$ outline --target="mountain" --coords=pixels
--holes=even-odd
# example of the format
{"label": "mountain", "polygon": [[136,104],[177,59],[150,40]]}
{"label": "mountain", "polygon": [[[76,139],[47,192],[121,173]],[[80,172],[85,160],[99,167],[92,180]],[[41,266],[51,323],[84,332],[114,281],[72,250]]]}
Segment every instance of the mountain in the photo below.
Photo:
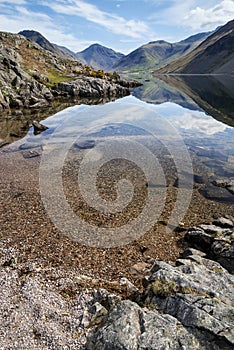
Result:
{"label": "mountain", "polygon": [[210,73],[223,74],[223,73],[228,74],[234,73],[234,19],[225,25],[221,27],[217,30],[204,41],[197,47],[189,53],[168,65],[156,71],[158,73],[172,73],[201,74],[206,74]]}
{"label": "mountain", "polygon": [[211,34],[211,32],[206,33],[199,33],[179,42],[174,43],[170,43],[163,40],[155,41],[151,42],[140,47],[124,57],[118,62],[112,67],[120,71],[127,70],[138,70],[151,69],[165,64],[187,53],[192,50],[197,46]]}
{"label": "mountain", "polygon": [[62,58],[67,59],[74,59],[74,57],[71,53],[71,51],[65,48],[60,48],[59,46],[48,41],[43,35],[36,31],[32,30],[23,30],[22,32],[21,30],[18,34],[22,35],[28,39],[29,39],[33,41],[39,45],[44,49]]}
{"label": "mountain", "polygon": [[124,55],[111,49],[98,44],[93,44],[90,46],[82,51],[77,53],[76,56],[77,59],[84,64],[87,64],[91,66],[95,69],[100,69],[107,70],[111,69],[114,64],[124,57]]}

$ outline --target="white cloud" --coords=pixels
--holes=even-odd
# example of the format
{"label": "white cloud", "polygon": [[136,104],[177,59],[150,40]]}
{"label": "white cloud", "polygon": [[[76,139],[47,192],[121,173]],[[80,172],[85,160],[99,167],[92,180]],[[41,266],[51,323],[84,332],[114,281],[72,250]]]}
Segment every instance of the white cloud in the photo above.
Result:
{"label": "white cloud", "polygon": [[44,13],[34,12],[30,11],[24,7],[20,6],[15,6],[12,11],[5,14],[0,14],[0,30],[10,32],[17,33],[20,31],[27,29],[35,30],[39,32],[43,35],[50,41],[59,45],[65,46],[74,51],[80,51],[93,43],[92,41],[86,40],[78,40],[73,34],[67,33],[62,27],[58,27],[54,21],[51,17]]}
{"label": "white cloud", "polygon": [[234,18],[234,1],[230,0],[224,0],[212,7],[207,9],[198,6],[190,11],[189,14],[184,17],[185,23],[192,27],[194,29],[202,29],[200,28],[210,29],[222,24],[224,24]]}
{"label": "white cloud", "polygon": [[[152,14],[149,18],[150,21],[154,21],[154,23],[165,25],[190,28],[194,30],[203,29],[207,30],[211,30],[215,29],[218,25],[223,25],[230,20],[234,19],[234,0],[210,0],[205,2],[204,0],[188,0],[184,1],[178,0],[170,0],[171,6],[165,8],[165,9]],[[153,0],[147,0],[150,1],[155,1]]]}
{"label": "white cloud", "polygon": [[71,15],[80,17],[84,18],[89,21],[100,25],[105,28],[114,33],[128,36],[134,38],[141,38],[152,33],[149,28],[147,24],[142,21],[136,20],[127,20],[124,18],[115,14],[109,13],[101,10],[96,6],[92,4],[86,2],[82,0],[68,0],[68,1],[61,3],[61,1],[54,2],[43,2],[44,6],[49,6],[52,10],[60,14]]}

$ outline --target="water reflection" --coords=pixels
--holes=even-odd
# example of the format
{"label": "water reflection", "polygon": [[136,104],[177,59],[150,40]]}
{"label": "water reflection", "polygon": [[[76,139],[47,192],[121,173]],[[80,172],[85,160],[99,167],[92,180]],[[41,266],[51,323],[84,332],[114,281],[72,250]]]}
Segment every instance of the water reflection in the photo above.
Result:
{"label": "water reflection", "polygon": [[234,77],[226,75],[208,76],[203,75],[192,76],[186,75],[182,76],[176,75],[160,75],[162,76],[151,77],[149,80],[144,78],[144,85],[141,87],[133,91],[133,95],[142,100],[149,103],[158,104],[169,102],[173,102],[181,106],[191,110],[202,110],[216,119],[231,126],[234,126]]}
{"label": "water reflection", "polygon": [[[124,137],[129,139],[134,137],[143,138],[145,143],[148,136],[144,134],[144,128],[146,124],[156,131],[157,137],[164,143],[168,140],[173,141],[173,136],[170,132],[166,132],[168,123],[181,135],[193,161],[195,183],[205,183],[206,187],[201,189],[201,193],[209,198],[227,202],[233,201],[233,195],[226,190],[212,185],[213,180],[220,178],[230,179],[234,177],[234,98],[233,94],[234,88],[234,78],[219,76],[215,77],[199,76],[170,76],[150,77],[146,75],[142,77],[144,85],[132,91],[132,95],[118,100],[113,103],[109,103],[110,107],[104,109],[102,105],[92,106],[82,105],[65,108],[69,105],[59,105],[53,112],[53,116],[47,117],[51,111],[42,112],[36,116],[32,113],[30,117],[14,116],[7,122],[2,121],[0,138],[9,142],[16,140],[17,136],[10,136],[19,133],[19,137],[26,135],[23,139],[4,149],[5,152],[31,150],[31,153],[24,153],[24,157],[40,155],[45,148],[67,143],[69,139],[76,133],[78,138],[82,133],[82,138],[76,147],[79,151],[86,148],[93,148],[101,139],[106,138]],[[40,120],[46,117],[43,123],[50,128],[38,136],[33,135],[32,129],[28,130],[30,122],[35,119]],[[164,153],[161,160],[167,159],[167,174],[171,182],[176,184],[176,172],[174,172],[173,164],[169,164],[170,154]],[[140,113],[141,106],[155,112],[160,118],[160,122],[154,118],[148,119],[148,113]],[[89,101],[80,101],[80,103],[99,104],[111,101]],[[121,107],[126,103],[133,106],[126,111]],[[141,131],[131,127],[136,121]],[[86,119],[81,117],[85,110]],[[61,112],[57,110],[67,108]],[[74,105],[75,100],[69,104]]]}
{"label": "water reflection", "polygon": [[115,98],[100,98],[92,99],[84,98],[81,99],[58,100],[50,107],[43,109],[12,110],[2,111],[0,113],[0,148],[6,145],[16,141],[26,136],[32,126],[32,122],[35,120],[39,122],[58,112],[63,110],[71,106],[84,104],[87,105],[91,105],[104,104],[111,101],[115,101]]}
{"label": "water reflection", "polygon": [[144,86],[133,91],[134,96],[151,104],[151,107],[170,121],[180,132],[183,136],[194,162],[197,168],[202,167],[202,172],[205,174],[206,180],[203,176],[203,182],[207,183],[206,188],[201,191],[203,195],[211,199],[229,201],[233,202],[233,197],[228,196],[227,191],[221,189],[217,190],[212,184],[212,180],[219,178],[229,179],[230,182],[234,177],[234,115],[234,77],[230,76],[188,76],[159,76],[148,79],[144,78]]}

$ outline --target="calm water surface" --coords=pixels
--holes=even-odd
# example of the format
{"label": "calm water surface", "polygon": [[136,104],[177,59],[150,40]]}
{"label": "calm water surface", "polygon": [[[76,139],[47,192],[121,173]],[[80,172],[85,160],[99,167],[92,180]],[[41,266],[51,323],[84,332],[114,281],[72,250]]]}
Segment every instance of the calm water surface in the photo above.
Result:
{"label": "calm water surface", "polygon": [[[44,114],[43,124],[50,128],[39,135],[34,135],[31,127],[27,133],[27,127],[33,119],[41,119],[32,114],[29,118],[20,116],[4,119],[5,123],[1,122],[0,139],[10,141],[14,141],[11,145],[3,148],[2,152],[26,152],[25,157],[31,151],[40,152],[58,147],[67,147],[82,150],[92,148],[101,141],[118,139],[127,140],[139,140],[160,158],[161,156],[175,163],[173,149],[177,155],[181,152],[179,159],[185,157],[184,145],[191,159],[193,167],[194,182],[207,184],[200,192],[207,198],[223,202],[233,203],[233,195],[228,190],[214,186],[211,181],[220,178],[229,180],[234,179],[234,78],[229,76],[206,77],[194,76],[155,77],[142,74],[133,76],[143,82],[143,86],[133,90],[132,95],[115,101],[90,106],[86,105],[75,105],[58,112],[48,117]],[[23,129],[27,135],[15,142],[14,136],[18,131]],[[170,179],[170,169],[174,172],[174,167],[169,164],[165,171]],[[17,130],[12,132],[11,128],[14,124],[17,119]],[[184,178],[188,169],[184,169]],[[13,138],[9,138],[10,132]]]}

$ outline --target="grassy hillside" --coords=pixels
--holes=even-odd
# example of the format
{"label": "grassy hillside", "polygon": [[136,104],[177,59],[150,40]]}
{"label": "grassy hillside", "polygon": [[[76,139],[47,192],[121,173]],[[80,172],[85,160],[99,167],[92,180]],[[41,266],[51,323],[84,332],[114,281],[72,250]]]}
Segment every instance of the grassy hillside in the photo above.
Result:
{"label": "grassy hillside", "polygon": [[198,34],[176,43],[170,43],[162,40],[151,42],[140,47],[135,50],[123,58],[112,67],[120,71],[129,70],[133,71],[155,69],[158,65],[158,67],[163,66],[168,63],[183,55],[192,50],[202,42],[210,33],[200,33]]}
{"label": "grassy hillside", "polygon": [[199,45],[199,46],[189,53],[168,65],[163,68],[156,71],[158,73],[173,73],[200,74],[209,73],[225,73],[229,74],[234,73],[234,19],[225,25],[220,28]]}
{"label": "grassy hillside", "polygon": [[21,35],[22,35],[28,39],[29,39],[38,44],[44,49],[51,52],[51,53],[55,54],[60,57],[66,59],[73,59],[72,55],[67,52],[65,52],[56,45],[51,43],[42,35],[38,32],[33,30],[25,30],[18,33]]}

